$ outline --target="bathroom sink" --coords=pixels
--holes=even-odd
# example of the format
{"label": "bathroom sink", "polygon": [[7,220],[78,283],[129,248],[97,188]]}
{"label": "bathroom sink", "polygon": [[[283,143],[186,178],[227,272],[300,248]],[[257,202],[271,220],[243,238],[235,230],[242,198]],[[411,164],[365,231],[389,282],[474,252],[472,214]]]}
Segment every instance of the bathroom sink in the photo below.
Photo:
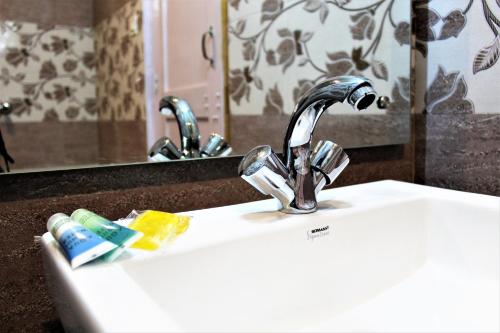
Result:
{"label": "bathroom sink", "polygon": [[44,234],[42,244],[47,280],[66,330],[119,332],[222,331],[437,332],[495,332],[499,330],[500,313],[499,266],[499,198],[391,181],[384,181],[323,191],[319,195],[319,209],[315,214],[289,215],[277,211],[278,203],[276,199],[224,207],[188,212],[193,218],[188,232],[156,253],[132,252],[130,257],[111,264],[91,264],[72,271],[50,234]]}

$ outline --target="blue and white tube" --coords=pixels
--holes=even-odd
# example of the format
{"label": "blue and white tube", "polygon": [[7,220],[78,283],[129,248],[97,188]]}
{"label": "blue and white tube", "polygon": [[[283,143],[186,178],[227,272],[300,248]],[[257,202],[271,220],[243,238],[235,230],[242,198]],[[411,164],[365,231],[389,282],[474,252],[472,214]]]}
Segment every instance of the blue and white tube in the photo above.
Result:
{"label": "blue and white tube", "polygon": [[101,237],[77,223],[73,221],[65,214],[59,213],[50,217],[47,223],[47,228],[59,244],[62,249],[72,268],[74,269],[84,264],[94,260],[103,255],[117,248],[117,246]]}

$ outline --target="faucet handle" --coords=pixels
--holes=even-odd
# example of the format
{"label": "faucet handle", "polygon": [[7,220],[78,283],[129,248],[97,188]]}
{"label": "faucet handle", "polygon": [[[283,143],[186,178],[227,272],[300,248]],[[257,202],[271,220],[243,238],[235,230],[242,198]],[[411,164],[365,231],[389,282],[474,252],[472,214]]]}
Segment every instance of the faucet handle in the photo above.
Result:
{"label": "faucet handle", "polygon": [[200,150],[202,157],[225,157],[231,154],[232,148],[224,138],[220,135],[216,133],[212,133],[209,138],[206,144]]}
{"label": "faucet handle", "polygon": [[238,172],[240,176],[263,194],[267,195],[271,195],[280,201],[284,209],[289,208],[295,197],[294,191],[288,183],[289,178],[289,174],[283,163],[273,151],[270,145],[262,145],[254,148],[243,158],[239,165]]}
{"label": "faucet handle", "polygon": [[173,143],[171,139],[165,136],[156,141],[153,145],[148,152],[148,156],[150,160],[158,162],[163,161],[167,161],[180,159],[183,157],[182,154],[175,144]]}
{"label": "faucet handle", "polygon": [[319,141],[315,147],[311,155],[311,167],[314,172],[314,178],[315,191],[317,195],[325,186],[332,184],[335,179],[336,179],[349,163],[349,158],[342,148],[342,147],[335,143],[330,141]]}

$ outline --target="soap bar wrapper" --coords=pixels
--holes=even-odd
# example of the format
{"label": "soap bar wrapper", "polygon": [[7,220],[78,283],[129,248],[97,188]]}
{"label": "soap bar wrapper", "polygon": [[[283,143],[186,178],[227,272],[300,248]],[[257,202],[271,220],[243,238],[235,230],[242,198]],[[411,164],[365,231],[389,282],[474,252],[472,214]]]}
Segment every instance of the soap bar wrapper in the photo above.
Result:
{"label": "soap bar wrapper", "polygon": [[94,260],[108,253],[113,252],[118,246],[108,241],[77,223],[72,221],[70,217],[62,213],[58,213],[49,218],[47,225],[48,230],[60,245],[72,268],[74,269],[84,264]]}
{"label": "soap bar wrapper", "polygon": [[129,247],[143,237],[142,233],[122,226],[112,222],[86,209],[78,209],[72,213],[71,218],[83,226],[110,242],[118,246],[115,250],[102,257],[102,260],[110,262],[117,258]]}
{"label": "soap bar wrapper", "polygon": [[156,211],[147,210],[138,214],[129,227],[132,229],[142,232],[145,236],[132,246],[134,248],[152,251],[159,249],[164,241],[172,240],[186,231],[189,226],[190,217],[182,216],[174,214]]}

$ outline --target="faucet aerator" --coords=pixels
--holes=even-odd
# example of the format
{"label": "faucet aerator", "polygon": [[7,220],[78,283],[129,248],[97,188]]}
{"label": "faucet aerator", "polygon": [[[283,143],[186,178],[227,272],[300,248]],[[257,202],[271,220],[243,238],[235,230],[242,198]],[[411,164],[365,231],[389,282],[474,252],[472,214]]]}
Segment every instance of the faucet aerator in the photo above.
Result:
{"label": "faucet aerator", "polygon": [[349,97],[348,102],[353,106],[355,110],[361,111],[366,109],[375,102],[377,96],[375,92],[371,86],[362,86],[353,91]]}

